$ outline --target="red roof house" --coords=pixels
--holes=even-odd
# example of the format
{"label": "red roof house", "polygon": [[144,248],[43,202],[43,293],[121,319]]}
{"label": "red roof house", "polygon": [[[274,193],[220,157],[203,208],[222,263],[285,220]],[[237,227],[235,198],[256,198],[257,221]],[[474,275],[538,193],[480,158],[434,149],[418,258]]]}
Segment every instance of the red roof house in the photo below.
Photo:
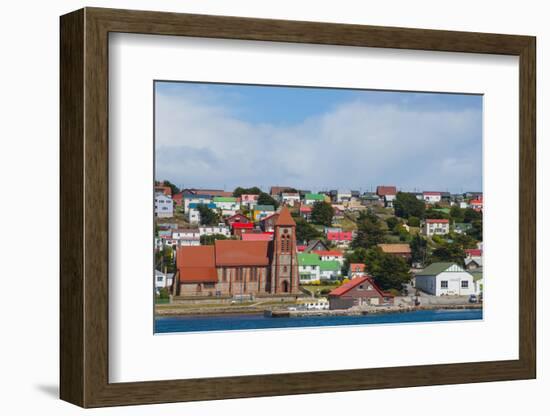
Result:
{"label": "red roof house", "polygon": [[394,186],[377,186],[376,193],[379,197],[382,197],[390,195],[396,195],[397,193],[397,188]]}
{"label": "red roof house", "polygon": [[331,291],[328,296],[330,308],[331,310],[338,309],[348,309],[354,306],[373,306],[393,304],[393,294],[382,291],[375,282],[373,278],[369,276],[362,277],[357,277]]}
{"label": "red roof house", "polygon": [[327,235],[327,239],[330,241],[337,243],[348,243],[352,241],[353,239],[353,233],[350,231],[341,231],[339,232],[328,232]]}

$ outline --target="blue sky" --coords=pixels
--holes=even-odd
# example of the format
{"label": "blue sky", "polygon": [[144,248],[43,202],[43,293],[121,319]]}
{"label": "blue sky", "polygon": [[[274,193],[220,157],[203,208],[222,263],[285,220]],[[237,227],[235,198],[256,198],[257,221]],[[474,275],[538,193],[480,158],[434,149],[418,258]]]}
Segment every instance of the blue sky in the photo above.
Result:
{"label": "blue sky", "polygon": [[406,190],[447,190],[453,192],[481,190],[482,150],[482,97],[477,95],[401,92],[315,88],[172,82],[155,82],[156,104],[156,179],[168,179],[182,187],[211,187],[231,189],[237,186],[259,186],[284,185],[314,190],[331,188],[368,190],[379,184],[394,184]]}

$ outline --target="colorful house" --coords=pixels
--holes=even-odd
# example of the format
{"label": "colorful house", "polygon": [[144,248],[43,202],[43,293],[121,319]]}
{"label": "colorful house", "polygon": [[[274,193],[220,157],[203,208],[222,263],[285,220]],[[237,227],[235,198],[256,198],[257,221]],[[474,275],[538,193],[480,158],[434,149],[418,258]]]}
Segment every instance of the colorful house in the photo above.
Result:
{"label": "colorful house", "polygon": [[300,283],[306,283],[314,281],[319,281],[321,277],[320,270],[321,261],[319,255],[312,253],[299,253],[297,254],[299,269]]}
{"label": "colorful house", "polygon": [[285,204],[291,207],[293,207],[300,202],[300,195],[299,193],[283,192],[281,195],[281,201]]}
{"label": "colorful house", "polygon": [[366,265],[362,263],[351,263],[349,266],[348,274],[348,278],[353,279],[357,277],[361,277],[366,275]]}
{"label": "colorful house", "polygon": [[330,307],[331,310],[340,309],[348,309],[355,306],[368,306],[391,305],[394,299],[393,295],[387,292],[382,291],[370,276],[364,276],[355,278],[350,281],[331,291],[328,296]]}
{"label": "colorful house", "polygon": [[320,261],[320,280],[334,280],[338,278],[340,274],[341,266],[339,261],[332,260],[330,261]]}
{"label": "colorful house", "polygon": [[312,209],[312,207],[311,206],[303,205],[303,203],[300,207],[299,211],[301,216],[307,221],[309,221],[311,217]]}
{"label": "colorful house", "polygon": [[327,240],[338,246],[342,246],[346,247],[350,244],[353,239],[353,232],[349,231],[342,231],[340,232],[328,232],[327,235]]}
{"label": "colorful house", "polygon": [[304,197],[304,204],[307,205],[312,205],[317,202],[324,202],[325,200],[325,195],[317,193],[306,193]]}
{"label": "colorful house", "polygon": [[211,202],[207,204],[201,203],[189,203],[186,211],[187,215],[187,218],[190,224],[199,224],[201,221],[201,217],[198,208],[199,205],[203,205],[212,210],[216,210],[216,205],[212,202]]}
{"label": "colorful house", "polygon": [[216,206],[217,209],[221,211],[223,216],[230,216],[235,215],[236,211],[238,211],[240,207],[240,199],[233,197],[214,197],[213,202]]}
{"label": "colorful house", "polygon": [[259,222],[262,219],[275,212],[275,207],[272,205],[256,205],[256,206],[253,211],[253,218],[255,222]]}
{"label": "colorful house", "polygon": [[344,256],[342,251],[338,250],[314,250],[312,252],[318,255],[322,261],[335,261],[339,262],[340,265],[342,265],[344,261]]}
{"label": "colorful house", "polygon": [[240,196],[241,200],[241,205],[245,206],[250,210],[254,209],[258,202],[259,195],[253,194],[244,194]]}
{"label": "colorful house", "polygon": [[254,228],[255,227],[253,223],[244,223],[236,222],[232,224],[231,225],[233,235],[238,236],[236,237],[241,237],[243,233],[251,232]]}

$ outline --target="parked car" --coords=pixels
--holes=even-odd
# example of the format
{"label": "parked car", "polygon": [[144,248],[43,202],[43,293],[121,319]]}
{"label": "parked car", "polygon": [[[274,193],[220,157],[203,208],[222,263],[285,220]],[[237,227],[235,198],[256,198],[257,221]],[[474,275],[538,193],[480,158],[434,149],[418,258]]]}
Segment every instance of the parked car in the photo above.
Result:
{"label": "parked car", "polygon": [[475,294],[471,294],[469,298],[469,303],[476,303],[478,302],[478,298]]}

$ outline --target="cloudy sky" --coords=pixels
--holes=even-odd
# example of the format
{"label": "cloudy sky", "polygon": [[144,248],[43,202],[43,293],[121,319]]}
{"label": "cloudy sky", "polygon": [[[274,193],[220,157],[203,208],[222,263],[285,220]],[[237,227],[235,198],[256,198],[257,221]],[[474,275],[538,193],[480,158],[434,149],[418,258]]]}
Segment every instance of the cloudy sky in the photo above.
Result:
{"label": "cloudy sky", "polygon": [[378,185],[395,185],[404,190],[479,191],[482,186],[482,97],[474,95],[438,94],[334,89],[170,82],[155,82],[155,158],[157,180],[167,179],[181,187],[204,187],[231,190],[238,186],[259,186],[267,190],[272,184],[312,190],[337,189],[372,190]]}

